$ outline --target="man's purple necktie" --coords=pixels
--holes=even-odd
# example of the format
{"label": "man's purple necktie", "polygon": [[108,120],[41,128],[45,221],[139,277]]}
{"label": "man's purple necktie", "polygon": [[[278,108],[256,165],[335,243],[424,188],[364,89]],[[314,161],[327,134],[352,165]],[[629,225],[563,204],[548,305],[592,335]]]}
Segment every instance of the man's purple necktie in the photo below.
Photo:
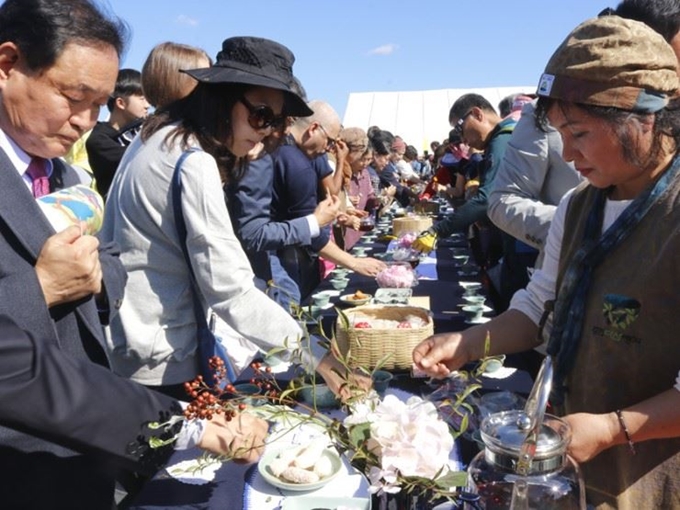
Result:
{"label": "man's purple necktie", "polygon": [[32,188],[34,197],[37,198],[50,193],[49,182],[46,169],[46,160],[38,157],[33,157],[27,169],[27,174],[32,178]]}

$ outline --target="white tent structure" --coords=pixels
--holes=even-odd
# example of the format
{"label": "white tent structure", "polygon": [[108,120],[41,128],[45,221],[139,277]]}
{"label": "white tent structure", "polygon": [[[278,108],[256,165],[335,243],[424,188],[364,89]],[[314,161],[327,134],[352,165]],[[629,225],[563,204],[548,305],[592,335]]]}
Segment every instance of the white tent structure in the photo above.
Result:
{"label": "white tent structure", "polygon": [[448,89],[400,92],[359,92],[350,94],[342,125],[349,127],[360,127],[364,129],[375,125],[403,138],[407,144],[412,145],[420,151],[429,150],[430,141],[441,141],[446,139],[451,128],[448,122],[449,109],[459,97],[465,94],[474,92],[483,96],[496,108],[501,99],[511,94],[522,93],[534,93],[536,85],[527,86],[461,89]]}

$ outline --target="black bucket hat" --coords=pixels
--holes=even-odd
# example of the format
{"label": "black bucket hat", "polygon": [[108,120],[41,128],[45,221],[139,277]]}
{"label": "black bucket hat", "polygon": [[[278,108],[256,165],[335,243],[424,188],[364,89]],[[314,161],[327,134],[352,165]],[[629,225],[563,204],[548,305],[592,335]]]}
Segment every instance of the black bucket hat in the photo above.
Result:
{"label": "black bucket hat", "polygon": [[207,83],[239,83],[267,87],[284,91],[286,93],[285,112],[288,116],[307,117],[314,113],[296,91],[293,84],[294,78],[292,68],[295,58],[292,52],[284,46],[274,41],[263,38],[253,37],[232,37],[225,40],[214,64],[207,68],[182,70],[200,82]]}

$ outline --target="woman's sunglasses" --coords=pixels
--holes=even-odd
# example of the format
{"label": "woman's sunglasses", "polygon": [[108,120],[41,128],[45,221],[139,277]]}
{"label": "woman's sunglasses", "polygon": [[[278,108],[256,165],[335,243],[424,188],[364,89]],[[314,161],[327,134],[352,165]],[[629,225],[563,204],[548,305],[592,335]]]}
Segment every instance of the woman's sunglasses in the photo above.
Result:
{"label": "woman's sunglasses", "polygon": [[283,115],[276,115],[271,107],[264,105],[256,106],[251,103],[243,96],[239,100],[249,111],[248,122],[251,127],[256,130],[266,129],[270,127],[275,129],[281,127],[285,124],[287,116]]}

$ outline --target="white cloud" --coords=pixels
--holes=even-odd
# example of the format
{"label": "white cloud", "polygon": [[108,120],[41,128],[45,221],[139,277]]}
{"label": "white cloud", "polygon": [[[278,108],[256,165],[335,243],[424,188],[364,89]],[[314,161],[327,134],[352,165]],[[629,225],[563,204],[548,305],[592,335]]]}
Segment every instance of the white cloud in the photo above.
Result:
{"label": "white cloud", "polygon": [[196,26],[199,24],[198,20],[190,17],[186,15],[182,14],[183,15],[179,15],[176,19],[176,22],[179,24],[191,26]]}
{"label": "white cloud", "polygon": [[393,53],[398,47],[398,45],[389,43],[389,44],[381,45],[369,51],[367,55],[389,55]]}

